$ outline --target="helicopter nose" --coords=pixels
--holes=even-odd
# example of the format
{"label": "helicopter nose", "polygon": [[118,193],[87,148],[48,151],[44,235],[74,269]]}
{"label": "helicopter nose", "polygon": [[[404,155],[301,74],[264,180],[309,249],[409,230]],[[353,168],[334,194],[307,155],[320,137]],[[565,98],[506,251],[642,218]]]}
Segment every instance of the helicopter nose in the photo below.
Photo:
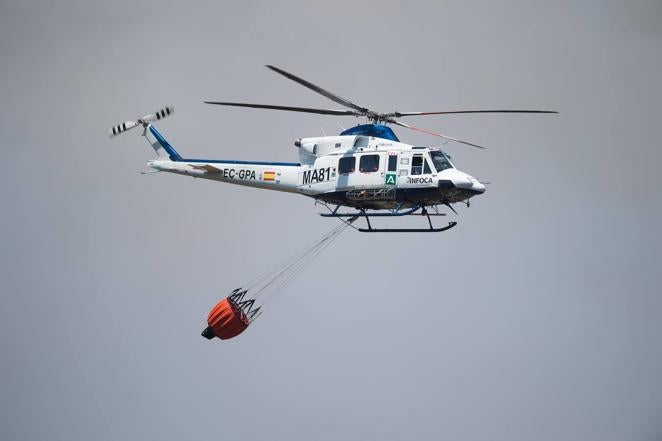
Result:
{"label": "helicopter nose", "polygon": [[465,173],[459,172],[458,176],[454,177],[453,181],[454,187],[469,190],[477,194],[481,194],[485,192],[486,188],[479,180]]}
{"label": "helicopter nose", "polygon": [[475,178],[472,178],[472,190],[476,192],[481,194],[485,192],[486,188],[486,186]]}

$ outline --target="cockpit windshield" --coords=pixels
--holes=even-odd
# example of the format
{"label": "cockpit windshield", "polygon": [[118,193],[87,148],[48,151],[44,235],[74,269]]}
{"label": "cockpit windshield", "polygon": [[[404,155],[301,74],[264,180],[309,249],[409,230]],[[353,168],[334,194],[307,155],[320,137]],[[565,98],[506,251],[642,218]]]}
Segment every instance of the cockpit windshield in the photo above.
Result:
{"label": "cockpit windshield", "polygon": [[435,169],[439,172],[446,169],[450,168],[454,168],[447,156],[443,152],[439,151],[430,151],[430,155],[434,165]]}

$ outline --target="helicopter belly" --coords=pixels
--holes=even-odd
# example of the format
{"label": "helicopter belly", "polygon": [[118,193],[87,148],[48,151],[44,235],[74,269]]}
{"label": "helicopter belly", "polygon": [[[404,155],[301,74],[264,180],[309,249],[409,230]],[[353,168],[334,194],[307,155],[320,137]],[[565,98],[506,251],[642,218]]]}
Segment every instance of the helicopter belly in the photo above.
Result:
{"label": "helicopter belly", "polygon": [[417,205],[433,205],[441,203],[442,197],[437,187],[404,188],[388,187],[381,186],[370,188],[355,188],[344,190],[330,191],[316,196],[317,198],[325,201],[325,202],[358,208],[373,209],[392,209],[396,207],[409,207]]}

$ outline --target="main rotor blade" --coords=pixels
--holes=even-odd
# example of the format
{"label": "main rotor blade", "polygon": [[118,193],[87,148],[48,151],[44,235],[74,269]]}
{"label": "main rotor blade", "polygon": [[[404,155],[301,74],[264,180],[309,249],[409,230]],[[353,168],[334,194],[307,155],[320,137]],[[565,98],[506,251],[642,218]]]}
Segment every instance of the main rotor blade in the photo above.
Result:
{"label": "main rotor blade", "polygon": [[337,103],[353,109],[364,114],[369,113],[371,110],[359,106],[316,85],[294,75],[272,65],[266,65],[266,67],[316,92],[328,98]]}
{"label": "main rotor blade", "polygon": [[417,131],[435,136],[454,141],[474,147],[482,149],[485,149],[485,147],[471,143],[455,138],[454,138],[434,132],[423,129],[407,124],[392,119],[387,122],[389,122],[397,125],[403,127],[411,129]]}
{"label": "main rotor blade", "polygon": [[560,113],[556,111],[532,110],[462,110],[460,111],[451,111],[429,112],[394,112],[392,115],[396,117],[409,116],[436,115],[451,114],[459,114],[482,113],[533,113],[556,114]]}
{"label": "main rotor blade", "polygon": [[255,108],[289,111],[320,114],[333,115],[359,116],[358,112],[346,110],[322,109],[275,105],[257,104],[246,103],[228,102],[203,101],[208,104],[230,106],[240,107]]}

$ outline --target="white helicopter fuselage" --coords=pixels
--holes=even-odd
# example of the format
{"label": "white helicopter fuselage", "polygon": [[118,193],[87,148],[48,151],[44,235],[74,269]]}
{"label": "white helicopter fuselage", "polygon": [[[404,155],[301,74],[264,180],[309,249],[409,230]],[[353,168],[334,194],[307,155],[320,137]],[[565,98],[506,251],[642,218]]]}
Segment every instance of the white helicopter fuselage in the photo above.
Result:
{"label": "white helicopter fuselage", "polygon": [[151,124],[145,131],[145,135],[159,156],[146,164],[155,170],[257,188],[301,194],[333,204],[372,209],[389,209],[420,205],[447,204],[464,201],[485,191],[485,186],[475,178],[455,168],[447,155],[438,149],[427,147],[418,147],[383,138],[357,135],[333,136],[299,139],[295,143],[299,150],[299,163],[268,162],[225,160],[183,159],[176,152]]}

